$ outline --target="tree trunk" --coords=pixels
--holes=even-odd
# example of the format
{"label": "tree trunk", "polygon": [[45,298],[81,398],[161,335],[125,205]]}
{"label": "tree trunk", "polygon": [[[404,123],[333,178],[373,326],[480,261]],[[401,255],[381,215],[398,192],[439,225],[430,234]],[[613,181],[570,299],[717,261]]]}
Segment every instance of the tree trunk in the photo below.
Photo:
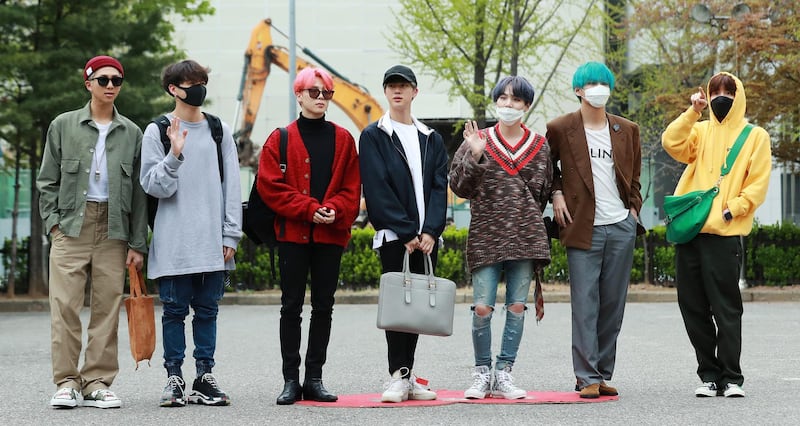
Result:
{"label": "tree trunk", "polygon": [[[39,194],[36,184],[36,175],[38,171],[38,152],[28,153],[30,158],[29,162],[32,175],[31,182],[30,236],[29,241],[28,271],[29,275],[29,289],[28,294],[31,296],[43,296],[48,294],[47,279],[44,267],[43,227],[42,220],[39,210]],[[42,141],[46,141],[46,128],[42,130]]]}
{"label": "tree trunk", "polygon": [[18,226],[19,199],[20,179],[20,161],[21,153],[19,135],[17,135],[15,159],[14,194],[14,200],[11,214],[12,218],[12,228],[10,252],[10,264],[8,276],[8,284],[7,295],[10,299],[15,297],[15,289],[17,268],[18,244],[18,234],[17,230]]}

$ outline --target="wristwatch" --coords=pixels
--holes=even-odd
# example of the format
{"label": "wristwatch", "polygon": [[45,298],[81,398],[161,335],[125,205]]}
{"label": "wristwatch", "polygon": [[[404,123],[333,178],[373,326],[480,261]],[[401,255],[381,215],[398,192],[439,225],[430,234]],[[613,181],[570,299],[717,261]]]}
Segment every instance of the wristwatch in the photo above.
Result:
{"label": "wristwatch", "polygon": [[733,217],[732,213],[728,210],[726,209],[723,213],[724,220],[727,222],[731,221],[733,218]]}

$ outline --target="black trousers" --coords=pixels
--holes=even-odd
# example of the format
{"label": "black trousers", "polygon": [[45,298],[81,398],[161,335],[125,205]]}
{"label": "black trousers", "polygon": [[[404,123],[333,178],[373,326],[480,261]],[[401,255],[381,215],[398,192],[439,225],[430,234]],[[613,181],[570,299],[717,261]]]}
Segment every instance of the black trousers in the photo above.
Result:
{"label": "black trousers", "polygon": [[[410,333],[391,331],[385,331],[388,350],[388,362],[390,375],[405,366],[409,371],[403,376],[408,378],[413,367],[414,357],[419,335]],[[402,272],[404,255],[406,249],[404,244],[399,241],[392,241],[382,245],[379,250],[382,267],[382,272]],[[417,250],[410,255],[409,262],[410,272],[419,273],[425,273],[424,254]],[[431,253],[431,259],[434,271],[437,263],[438,242]]]}
{"label": "black trousers", "polygon": [[301,317],[307,284],[310,288],[312,307],[305,364],[305,378],[322,378],[322,367],[326,361],[328,344],[330,339],[334,294],[337,287],[343,247],[327,244],[298,244],[281,242],[278,247],[281,283],[280,339],[284,380],[299,380],[301,333]]}
{"label": "black trousers", "polygon": [[740,362],[742,339],[741,335],[743,307],[741,295],[738,283],[743,250],[739,236],[720,236],[708,234],[700,234],[691,241],[685,244],[676,245],[676,274],[678,302],[688,336],[695,350],[698,363],[697,374],[703,382],[714,382],[723,388],[727,383],[743,384]]}

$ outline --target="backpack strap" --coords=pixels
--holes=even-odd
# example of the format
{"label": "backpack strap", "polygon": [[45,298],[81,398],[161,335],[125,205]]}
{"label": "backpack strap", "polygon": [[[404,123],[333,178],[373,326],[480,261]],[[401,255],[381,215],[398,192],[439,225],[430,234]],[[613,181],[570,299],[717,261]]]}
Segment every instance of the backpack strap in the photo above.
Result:
{"label": "backpack strap", "polygon": [[279,148],[280,162],[280,166],[281,172],[285,175],[287,168],[287,158],[288,136],[288,131],[284,126],[279,129],[280,133],[280,141]]}
{"label": "backpack strap", "polygon": [[221,182],[224,182],[223,163],[222,148],[221,148],[223,136],[223,131],[221,121],[217,116],[204,112],[203,113],[209,124],[212,136],[216,144],[218,164]]}
{"label": "backpack strap", "polygon": [[166,115],[162,115],[152,120],[152,122],[156,124],[159,129],[161,142],[164,148],[165,156],[171,148],[171,142],[169,138],[166,133],[168,127],[170,126],[170,122]]}

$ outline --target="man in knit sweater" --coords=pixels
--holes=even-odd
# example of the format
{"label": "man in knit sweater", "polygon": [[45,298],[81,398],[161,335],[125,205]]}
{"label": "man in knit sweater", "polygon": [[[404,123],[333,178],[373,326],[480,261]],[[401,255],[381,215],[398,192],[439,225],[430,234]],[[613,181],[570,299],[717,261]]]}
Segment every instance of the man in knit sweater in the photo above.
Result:
{"label": "man in knit sweater", "polygon": [[[522,122],[522,118],[533,102],[534,89],[523,77],[513,76],[502,79],[492,92],[499,121],[493,128],[479,130],[475,121],[468,121],[465,126],[463,142],[454,156],[449,175],[451,189],[459,196],[470,200],[471,216],[467,246],[468,266],[472,273],[473,295],[472,336],[475,360],[472,386],[465,391],[464,398],[481,399],[489,395],[509,399],[524,398],[528,392],[515,386],[511,374],[523,333],[525,310],[532,276],[550,262],[549,243],[541,214],[549,198],[552,175],[549,148],[544,137],[528,129]],[[499,353],[492,373],[491,340],[491,322],[501,272],[505,274],[506,292],[505,300],[506,320]]]}
{"label": "man in knit sweater", "polygon": [[228,396],[221,390],[212,374],[216,344],[216,323],[220,300],[224,293],[224,279],[226,271],[235,269],[234,254],[241,236],[241,197],[237,151],[229,127],[223,122],[223,139],[221,143],[223,170],[222,183],[220,178],[217,149],[210,126],[201,109],[206,94],[207,70],[195,61],[185,60],[166,67],[162,75],[162,88],[175,98],[175,109],[167,115],[171,123],[166,132],[171,142],[169,151],[165,152],[157,125],[152,122],[145,130],[142,148],[141,184],[145,191],[159,200],[148,258],[148,277],[158,280],[160,296],[163,307],[162,325],[165,367],[168,375],[168,383],[162,395],[160,405],[167,407],[183,407],[187,401],[181,368],[186,347],[184,321],[191,307],[194,311],[192,325],[194,341],[194,354],[197,376],[187,402],[208,405],[229,405]]}
{"label": "man in knit sweater", "polygon": [[557,118],[547,124],[547,136],[555,169],[552,196],[554,217],[559,226],[560,242],[567,248],[572,312],[572,350],[573,366],[581,398],[597,398],[601,395],[617,395],[617,390],[604,382],[612,378],[615,362],[617,339],[622,323],[636,235],[645,230],[637,226],[642,201],[640,187],[641,154],[638,125],[621,117],[607,113],[605,105],[614,87],[614,76],[603,63],[588,62],[577,69],[573,77],[573,89],[581,104],[579,110]]}

